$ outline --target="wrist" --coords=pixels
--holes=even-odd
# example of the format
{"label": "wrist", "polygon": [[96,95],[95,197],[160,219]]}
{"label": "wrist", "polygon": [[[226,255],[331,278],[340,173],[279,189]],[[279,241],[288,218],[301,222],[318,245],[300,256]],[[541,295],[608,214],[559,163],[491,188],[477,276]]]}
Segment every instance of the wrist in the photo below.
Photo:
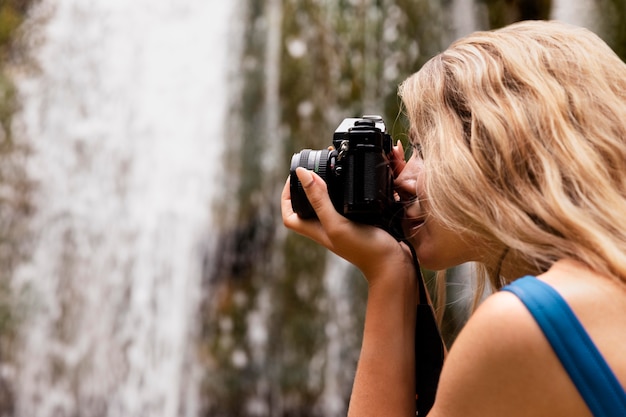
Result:
{"label": "wrist", "polygon": [[[404,292],[417,289],[417,267],[410,252],[403,244],[398,244],[396,250],[390,252],[383,261],[371,264],[361,270],[368,282],[368,286],[371,292],[376,287],[383,287]],[[409,291],[414,295],[417,291]]]}

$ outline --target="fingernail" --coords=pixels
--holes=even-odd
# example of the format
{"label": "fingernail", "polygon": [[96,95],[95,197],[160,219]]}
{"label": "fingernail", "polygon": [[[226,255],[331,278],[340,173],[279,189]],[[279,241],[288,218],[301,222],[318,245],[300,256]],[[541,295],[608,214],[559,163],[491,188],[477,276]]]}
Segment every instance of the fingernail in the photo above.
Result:
{"label": "fingernail", "polygon": [[314,180],[314,178],[309,170],[305,169],[306,168],[299,167],[296,171],[298,178],[302,184],[304,188],[308,187],[313,184]]}

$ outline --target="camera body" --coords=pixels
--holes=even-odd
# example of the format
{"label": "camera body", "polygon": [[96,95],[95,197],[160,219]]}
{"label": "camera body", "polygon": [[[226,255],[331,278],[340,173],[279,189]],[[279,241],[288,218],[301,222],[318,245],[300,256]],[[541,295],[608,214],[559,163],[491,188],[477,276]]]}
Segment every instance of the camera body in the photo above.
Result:
{"label": "camera body", "polygon": [[296,167],[303,167],[317,173],[326,182],[331,201],[338,212],[348,218],[357,222],[381,226],[387,229],[396,207],[394,196],[393,171],[390,165],[392,148],[392,139],[388,132],[381,116],[364,116],[360,118],[345,118],[335,131],[332,142],[334,146],[323,150],[306,149],[292,155],[290,184],[292,207],[301,218],[312,218],[316,216],[295,173]]}

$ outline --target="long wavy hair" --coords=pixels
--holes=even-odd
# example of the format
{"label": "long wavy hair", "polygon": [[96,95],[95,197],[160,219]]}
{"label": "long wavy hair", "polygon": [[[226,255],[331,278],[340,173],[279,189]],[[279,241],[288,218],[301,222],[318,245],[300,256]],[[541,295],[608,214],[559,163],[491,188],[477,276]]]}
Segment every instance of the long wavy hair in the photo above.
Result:
{"label": "long wavy hair", "polygon": [[[452,44],[449,49],[433,58],[400,86],[400,94],[410,123],[411,136],[419,145],[424,158],[425,190],[433,215],[448,228],[481,241],[492,242],[502,256],[514,256],[543,272],[558,259],[568,258],[578,260],[594,270],[626,283],[626,66],[600,38],[588,30],[556,22],[531,21],[518,23],[493,32],[477,32]],[[496,290],[507,283],[494,265],[486,266],[481,285],[488,280]]]}

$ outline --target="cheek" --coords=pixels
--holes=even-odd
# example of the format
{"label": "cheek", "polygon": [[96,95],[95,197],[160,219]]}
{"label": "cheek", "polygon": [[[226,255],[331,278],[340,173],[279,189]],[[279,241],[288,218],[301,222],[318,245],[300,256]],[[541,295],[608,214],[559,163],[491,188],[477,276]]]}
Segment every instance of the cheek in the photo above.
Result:
{"label": "cheek", "polygon": [[[409,240],[413,245],[422,267],[432,270],[441,270],[456,266],[466,262],[475,261],[481,258],[479,245],[466,237],[443,226],[431,217],[418,229]],[[415,179],[415,183],[419,205],[416,204],[408,208],[406,213],[408,217],[418,217],[427,215],[430,210],[429,201],[425,191],[425,173],[423,167],[423,161],[417,158],[412,158],[407,166],[409,172]]]}

